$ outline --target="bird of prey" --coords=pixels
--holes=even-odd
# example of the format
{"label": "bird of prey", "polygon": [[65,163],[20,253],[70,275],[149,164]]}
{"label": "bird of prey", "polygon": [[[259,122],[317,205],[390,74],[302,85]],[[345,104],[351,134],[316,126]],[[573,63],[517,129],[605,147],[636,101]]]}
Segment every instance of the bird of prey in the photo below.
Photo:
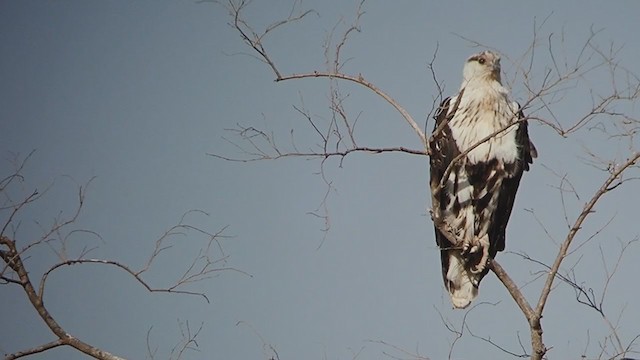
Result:
{"label": "bird of prey", "polygon": [[454,308],[465,308],[476,298],[480,282],[489,270],[488,263],[496,256],[497,252],[505,249],[505,230],[513,207],[516,194],[522,176],[537,155],[537,150],[529,138],[526,119],[518,103],[510,100],[508,91],[501,83],[500,55],[490,51],[483,51],[468,58],[463,69],[463,80],[459,92],[443,101],[435,116],[436,123],[429,143],[430,159],[430,187],[432,198],[432,217],[434,222],[436,242],[441,252],[442,273],[445,287],[449,292]]}

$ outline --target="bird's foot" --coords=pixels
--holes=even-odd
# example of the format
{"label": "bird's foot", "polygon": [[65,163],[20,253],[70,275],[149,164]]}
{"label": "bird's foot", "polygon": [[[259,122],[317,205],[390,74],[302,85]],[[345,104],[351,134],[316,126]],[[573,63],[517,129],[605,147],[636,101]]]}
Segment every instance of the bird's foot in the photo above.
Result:
{"label": "bird's foot", "polygon": [[462,255],[467,255],[474,254],[480,252],[482,253],[480,260],[477,264],[471,266],[469,270],[474,274],[481,273],[486,268],[489,257],[489,244],[488,235],[486,234],[479,238],[474,238],[469,241],[465,241],[462,246]]}

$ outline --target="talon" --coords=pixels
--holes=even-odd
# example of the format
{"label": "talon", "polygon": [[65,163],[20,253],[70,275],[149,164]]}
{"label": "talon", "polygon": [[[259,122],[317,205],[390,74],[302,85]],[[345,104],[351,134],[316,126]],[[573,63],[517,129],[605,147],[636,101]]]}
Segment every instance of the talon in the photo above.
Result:
{"label": "talon", "polygon": [[463,255],[468,253],[470,249],[470,243],[466,242],[464,242],[462,246],[462,248],[461,252]]}
{"label": "talon", "polygon": [[481,259],[481,263],[474,267],[472,267],[469,269],[471,273],[476,274],[480,273],[484,270],[486,266],[484,265],[487,263],[483,264]]}
{"label": "talon", "polygon": [[488,234],[477,240],[479,244],[473,247],[477,249],[474,251],[478,251],[481,246],[482,250],[482,256],[477,266],[471,267],[470,271],[475,274],[479,273],[485,270],[487,264],[490,259],[489,254],[489,247]]}

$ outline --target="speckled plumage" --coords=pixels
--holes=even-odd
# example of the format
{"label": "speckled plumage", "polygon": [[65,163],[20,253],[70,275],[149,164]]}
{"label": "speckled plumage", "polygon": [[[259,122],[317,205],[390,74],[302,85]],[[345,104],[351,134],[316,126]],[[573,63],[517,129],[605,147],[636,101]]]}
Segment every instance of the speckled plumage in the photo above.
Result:
{"label": "speckled plumage", "polygon": [[[457,241],[452,244],[436,226],[436,240],[441,250],[443,279],[455,308],[466,308],[477,295],[479,284],[488,271],[487,264],[497,253],[505,249],[505,231],[522,174],[529,166],[536,154],[536,149],[529,140],[526,121],[518,104],[509,100],[508,91],[500,82],[500,57],[493,52],[485,51],[470,57],[464,65],[463,80],[459,93],[443,101],[435,117],[436,123],[429,146],[431,151],[430,166],[430,178],[433,217],[441,220],[455,235]],[[451,163],[456,157],[466,152],[458,161]]]}

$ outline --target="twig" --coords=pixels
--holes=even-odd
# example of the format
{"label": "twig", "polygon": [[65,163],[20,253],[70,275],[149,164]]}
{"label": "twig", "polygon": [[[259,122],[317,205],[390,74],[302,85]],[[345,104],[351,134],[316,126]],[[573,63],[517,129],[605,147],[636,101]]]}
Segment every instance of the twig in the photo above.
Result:
{"label": "twig", "polygon": [[399,112],[408,124],[409,124],[419,137],[426,149],[427,141],[424,133],[410,114],[394,99],[389,95],[367,80],[362,75],[354,76],[340,73],[328,72],[319,72],[315,71],[311,73],[293,74],[285,76],[279,77],[275,80],[278,82],[295,79],[314,78],[318,78],[322,77],[327,78],[332,78],[344,80],[356,83],[365,87],[372,91],[386,101]]}
{"label": "twig", "polygon": [[531,306],[526,299],[518,287],[515,283],[497,261],[494,259],[489,262],[488,266],[496,275],[500,281],[501,281],[523,313],[528,321],[529,321],[533,318],[534,312]]}
{"label": "twig", "polygon": [[420,155],[424,156],[428,154],[426,151],[410,149],[403,147],[376,148],[368,147],[355,147],[343,151],[327,152],[320,153],[312,152],[306,153],[302,152],[290,153],[283,153],[272,156],[266,155],[266,154],[259,158],[241,159],[231,158],[216,154],[208,153],[206,154],[226,161],[239,162],[250,162],[264,160],[268,159],[272,160],[289,157],[298,157],[307,158],[318,157],[326,159],[332,157],[344,157],[355,152],[364,152],[373,154],[377,154],[393,152],[400,152],[415,155]]}

